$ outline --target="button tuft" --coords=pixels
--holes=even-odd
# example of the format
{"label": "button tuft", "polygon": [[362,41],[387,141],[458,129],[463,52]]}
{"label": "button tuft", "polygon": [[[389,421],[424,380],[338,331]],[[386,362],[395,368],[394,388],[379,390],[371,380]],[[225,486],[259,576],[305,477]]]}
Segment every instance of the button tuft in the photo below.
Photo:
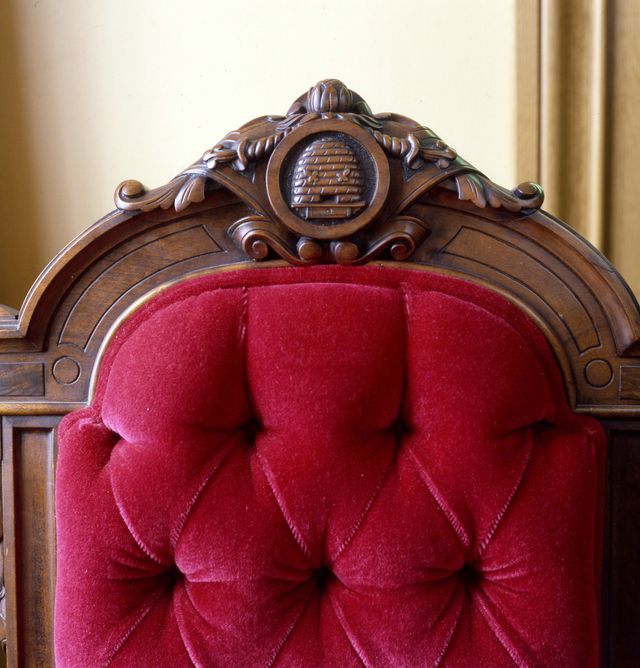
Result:
{"label": "button tuft", "polygon": [[332,572],[328,566],[324,565],[319,568],[315,570],[313,574],[313,578],[315,579],[317,588],[321,591],[326,590],[329,582],[334,577]]}
{"label": "button tuft", "polygon": [[479,582],[482,576],[480,572],[473,563],[465,563],[463,567],[458,572],[458,576],[465,586],[467,588],[476,586]]}
{"label": "button tuft", "polygon": [[255,441],[258,433],[262,430],[262,426],[256,418],[251,419],[245,424],[244,429],[247,436],[247,443],[249,448],[253,448],[255,445]]}
{"label": "button tuft", "polygon": [[402,416],[398,416],[394,422],[391,426],[391,430],[397,439],[399,439],[406,434],[410,433],[411,429]]}

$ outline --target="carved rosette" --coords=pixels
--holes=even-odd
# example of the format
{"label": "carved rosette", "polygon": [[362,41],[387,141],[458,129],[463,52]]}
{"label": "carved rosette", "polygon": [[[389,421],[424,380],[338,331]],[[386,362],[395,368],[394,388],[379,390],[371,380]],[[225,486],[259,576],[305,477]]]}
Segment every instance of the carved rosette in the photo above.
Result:
{"label": "carved rosette", "polygon": [[385,252],[395,260],[407,259],[430,232],[425,222],[411,214],[410,205],[432,188],[443,187],[457,191],[458,197],[480,207],[503,208],[514,213],[534,211],[542,205],[543,192],[539,185],[527,182],[510,191],[494,184],[428,129],[407,118],[387,113],[374,115],[361,97],[338,80],[323,80],[295,101],[285,117],[270,116],[257,119],[230,133],[166,185],[149,191],[137,181],[124,181],[115,192],[116,206],[126,211],[147,211],[174,206],[177,212],[205,198],[208,187],[221,185],[235,192],[257,214],[244,217],[227,230],[234,243],[250,257],[258,261],[275,254],[294,264],[325,262],[353,264],[366,262]]}

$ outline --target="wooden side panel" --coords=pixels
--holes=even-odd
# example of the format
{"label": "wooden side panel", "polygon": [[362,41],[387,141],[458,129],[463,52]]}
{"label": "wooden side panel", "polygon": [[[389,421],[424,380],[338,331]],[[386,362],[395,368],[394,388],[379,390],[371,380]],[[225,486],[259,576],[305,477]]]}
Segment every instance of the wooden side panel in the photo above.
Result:
{"label": "wooden side panel", "polygon": [[609,421],[604,423],[609,435],[603,591],[603,665],[609,667],[640,666],[640,573],[639,567],[640,551],[640,422]]}
{"label": "wooden side panel", "polygon": [[60,419],[56,416],[24,416],[20,417],[4,417],[2,423],[2,472],[5,569],[7,616],[7,665],[14,668],[19,666],[46,667],[54,665],[53,644],[52,639],[56,565],[55,560],[55,529],[54,490],[56,447],[55,429]]}
{"label": "wooden side panel", "polygon": [[640,366],[621,366],[621,372],[619,393],[620,399],[629,400],[640,401]]}
{"label": "wooden side panel", "polygon": [[0,363],[0,396],[15,396],[36,397],[44,395],[44,365],[41,363],[34,363],[24,362],[22,363]]}

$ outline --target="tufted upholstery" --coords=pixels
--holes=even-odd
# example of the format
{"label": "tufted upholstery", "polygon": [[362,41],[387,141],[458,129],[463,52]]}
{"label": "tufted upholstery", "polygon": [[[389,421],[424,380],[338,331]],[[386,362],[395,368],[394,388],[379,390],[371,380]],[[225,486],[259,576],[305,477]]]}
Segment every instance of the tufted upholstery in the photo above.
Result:
{"label": "tufted upholstery", "polygon": [[321,267],[268,269],[214,274],[179,284],[147,303],[121,327],[105,355],[94,404],[65,418],[60,427],[57,488],[58,584],[56,607],[56,650],[58,666],[496,666],[594,666],[598,656],[598,574],[603,438],[595,421],[573,415],[567,406],[555,361],[541,333],[519,310],[495,294],[459,280],[411,270]]}

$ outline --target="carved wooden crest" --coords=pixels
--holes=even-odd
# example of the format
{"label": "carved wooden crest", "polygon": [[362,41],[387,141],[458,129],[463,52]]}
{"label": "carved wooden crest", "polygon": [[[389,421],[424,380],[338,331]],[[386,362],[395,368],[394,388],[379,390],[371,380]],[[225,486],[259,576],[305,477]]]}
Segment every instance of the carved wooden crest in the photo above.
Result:
{"label": "carved wooden crest", "polygon": [[443,187],[456,190],[460,199],[470,201],[478,207],[502,207],[512,212],[537,210],[543,202],[543,190],[536,184],[524,183],[511,192],[495,184],[462,158],[433,132],[408,118],[390,113],[373,114],[362,98],[338,80],[323,80],[295,101],[285,116],[268,116],[255,119],[228,135],[169,183],[148,192],[138,181],[126,181],[117,188],[115,199],[118,208],[129,211],[146,211],[174,206],[177,211],[204,199],[208,188],[220,185],[232,191],[256,212],[231,224],[229,233],[235,244],[250,257],[259,261],[274,253],[294,264],[329,262],[359,265],[385,253],[397,260],[406,260],[429,233],[426,223],[411,212],[411,205],[432,188]]}

